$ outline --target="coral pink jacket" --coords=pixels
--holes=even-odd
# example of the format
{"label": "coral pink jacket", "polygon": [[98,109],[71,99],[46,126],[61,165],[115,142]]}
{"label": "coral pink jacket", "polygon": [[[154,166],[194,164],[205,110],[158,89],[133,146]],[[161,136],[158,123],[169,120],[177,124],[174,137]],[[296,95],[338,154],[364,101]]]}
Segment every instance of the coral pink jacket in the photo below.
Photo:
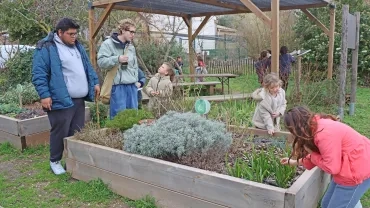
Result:
{"label": "coral pink jacket", "polygon": [[309,170],[316,166],[317,166],[329,174],[333,175],[333,179],[337,184],[351,186],[358,185],[370,177],[370,140],[347,125],[340,122],[329,119],[323,119],[317,116],[316,117],[318,125],[317,132],[314,141],[320,152],[320,153],[313,152],[304,159],[303,160],[303,166]]}

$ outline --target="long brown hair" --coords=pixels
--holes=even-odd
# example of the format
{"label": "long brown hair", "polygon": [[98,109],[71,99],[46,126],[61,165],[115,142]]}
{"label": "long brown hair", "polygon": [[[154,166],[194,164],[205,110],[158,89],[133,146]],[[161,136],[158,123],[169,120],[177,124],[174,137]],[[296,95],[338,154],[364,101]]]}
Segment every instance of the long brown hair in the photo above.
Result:
{"label": "long brown hair", "polygon": [[314,142],[314,138],[316,134],[322,131],[322,129],[318,130],[317,127],[317,122],[314,118],[316,114],[320,118],[331,119],[337,122],[337,118],[335,116],[326,114],[319,114],[312,112],[306,107],[302,106],[298,106],[288,110],[284,116],[284,125],[290,132],[293,135],[294,139],[292,146],[293,151],[289,159],[293,157],[297,159],[297,161],[302,158],[306,157],[308,153],[304,148],[304,146],[310,149],[314,152],[320,153],[318,148]]}

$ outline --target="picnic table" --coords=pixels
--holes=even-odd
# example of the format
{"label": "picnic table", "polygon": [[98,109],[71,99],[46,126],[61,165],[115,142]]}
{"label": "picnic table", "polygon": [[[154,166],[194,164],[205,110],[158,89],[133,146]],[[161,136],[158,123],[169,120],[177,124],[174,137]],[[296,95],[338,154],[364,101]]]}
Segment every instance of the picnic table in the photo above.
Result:
{"label": "picnic table", "polygon": [[177,75],[175,76],[179,78],[192,77],[217,77],[221,83],[222,87],[222,92],[224,95],[224,84],[226,84],[228,88],[228,93],[230,93],[229,86],[229,80],[230,78],[234,78],[238,77],[238,75],[232,74],[187,74],[183,75]]}
{"label": "picnic table", "polygon": [[183,82],[173,83],[174,88],[175,87],[177,86],[179,87],[192,86],[201,85],[207,87],[207,89],[210,95],[213,95],[215,90],[215,86],[218,84],[221,84],[221,82],[213,81],[208,82],[208,81],[206,82]]}

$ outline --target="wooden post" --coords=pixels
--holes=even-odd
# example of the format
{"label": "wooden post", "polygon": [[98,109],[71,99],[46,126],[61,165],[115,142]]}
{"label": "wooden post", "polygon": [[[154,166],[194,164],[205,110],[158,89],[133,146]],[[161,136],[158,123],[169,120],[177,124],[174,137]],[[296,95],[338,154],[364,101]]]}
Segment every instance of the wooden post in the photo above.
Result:
{"label": "wooden post", "polygon": [[341,39],[342,37],[341,50],[341,55],[340,72],[340,76],[339,97],[339,106],[338,113],[340,117],[341,120],[343,120],[344,116],[345,96],[346,94],[346,75],[347,65],[348,45],[347,41],[348,33],[348,26],[349,6],[347,5],[343,5],[342,22],[342,34]]}
{"label": "wooden post", "polygon": [[360,28],[360,13],[358,12],[355,13],[356,21],[356,43],[355,48],[352,52],[352,69],[351,88],[351,93],[349,109],[349,115],[352,116],[354,115],[355,109],[356,96],[357,82],[358,61],[359,46]]}
{"label": "wooden post", "polygon": [[327,77],[328,79],[332,79],[333,67],[334,47],[335,33],[335,5],[330,5],[330,20],[329,39],[329,45],[328,64],[328,72]]}
{"label": "wooden post", "polygon": [[[192,18],[189,14],[189,16],[183,18],[185,22],[188,27],[188,39],[189,57],[189,66],[190,74],[195,74],[194,65],[194,49],[192,45],[194,40],[192,34],[193,34],[192,29]],[[196,79],[193,77],[191,77],[191,80],[192,82]]]}
{"label": "wooden post", "polygon": [[92,2],[89,2],[89,13],[88,11],[89,17],[89,51],[91,63],[94,69],[95,68],[96,70],[97,66],[96,56],[95,41],[94,35],[95,23],[95,18],[94,7],[92,6]]}
{"label": "wooden post", "polygon": [[273,72],[277,74],[279,74],[279,26],[279,20],[280,0],[271,0],[271,48],[272,53],[271,66],[271,72]]}
{"label": "wooden post", "polygon": [[297,58],[297,69],[298,69],[295,78],[296,76],[296,92],[297,96],[299,96],[300,99],[300,88],[301,72],[302,68],[301,61],[302,63],[302,58],[303,57],[299,56]]}

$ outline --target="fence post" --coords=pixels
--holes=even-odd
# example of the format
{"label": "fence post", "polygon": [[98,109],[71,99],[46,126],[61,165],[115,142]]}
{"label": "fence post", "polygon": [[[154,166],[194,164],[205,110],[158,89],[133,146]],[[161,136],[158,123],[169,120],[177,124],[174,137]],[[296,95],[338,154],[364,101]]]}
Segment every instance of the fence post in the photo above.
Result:
{"label": "fence post", "polygon": [[346,74],[347,66],[348,46],[347,40],[348,34],[348,23],[349,9],[349,5],[343,5],[342,22],[342,34],[341,39],[342,37],[341,49],[341,53],[340,72],[340,76],[339,97],[339,106],[338,113],[342,121],[344,118],[344,108],[345,104],[346,88]]}

